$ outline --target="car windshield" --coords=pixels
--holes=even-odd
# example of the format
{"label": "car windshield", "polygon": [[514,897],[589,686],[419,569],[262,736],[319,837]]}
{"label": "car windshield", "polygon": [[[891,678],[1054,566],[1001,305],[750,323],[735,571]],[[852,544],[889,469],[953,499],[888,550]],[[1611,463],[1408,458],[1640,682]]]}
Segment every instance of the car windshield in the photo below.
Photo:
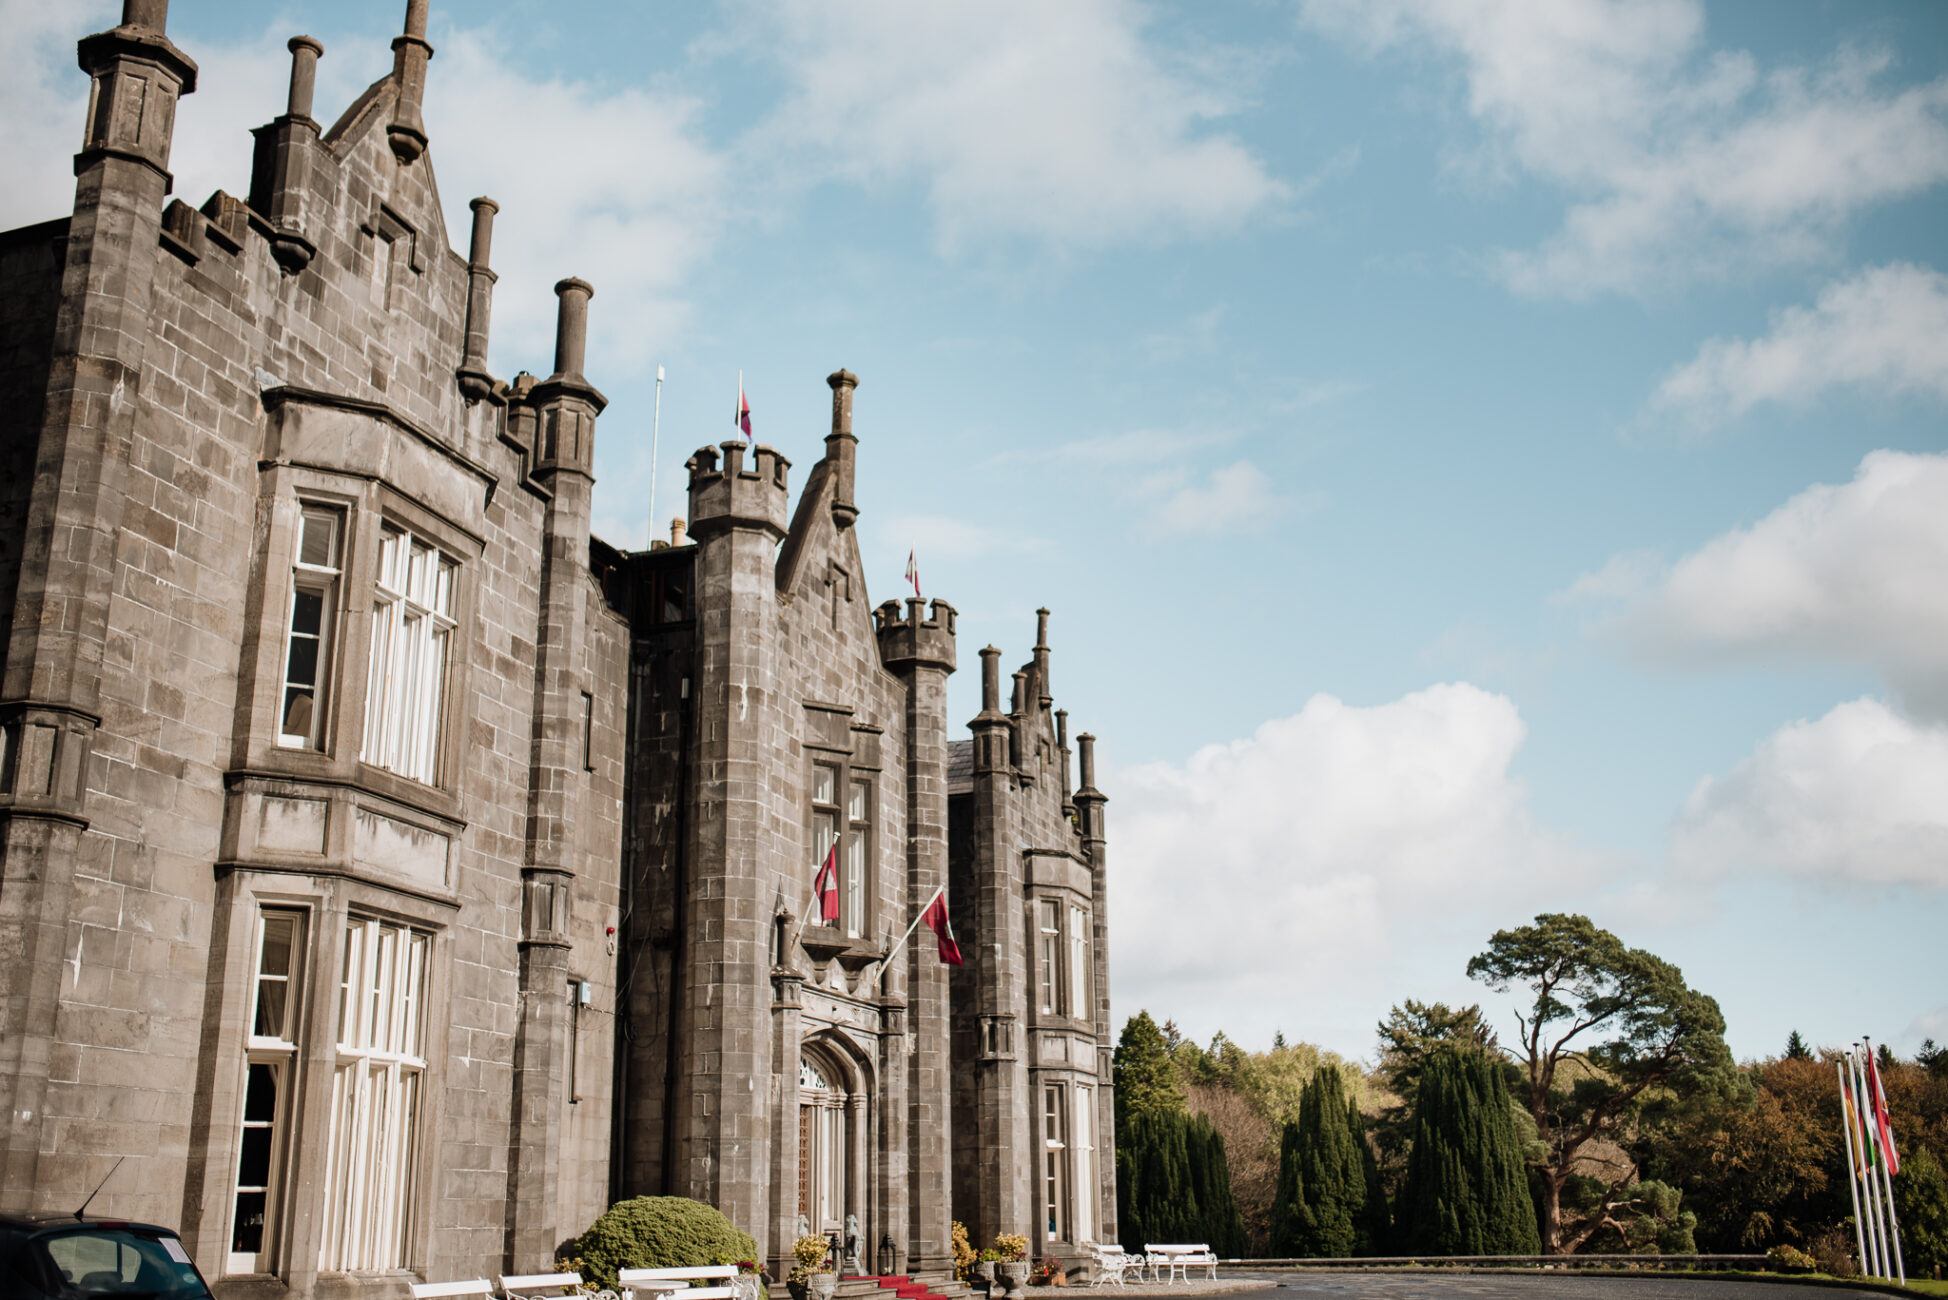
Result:
{"label": "car windshield", "polygon": [[82,1224],[73,1230],[30,1237],[13,1263],[43,1293],[57,1300],[92,1300],[96,1297],[114,1297],[118,1300],[206,1300],[210,1293],[179,1240],[172,1234],[156,1234],[132,1228]]}

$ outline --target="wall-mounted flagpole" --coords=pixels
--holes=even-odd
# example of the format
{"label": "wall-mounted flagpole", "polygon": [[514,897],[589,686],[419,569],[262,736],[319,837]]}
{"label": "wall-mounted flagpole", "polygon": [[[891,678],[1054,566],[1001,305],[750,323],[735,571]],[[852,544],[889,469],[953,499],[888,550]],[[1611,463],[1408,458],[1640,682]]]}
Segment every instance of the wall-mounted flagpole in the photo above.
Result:
{"label": "wall-mounted flagpole", "polygon": [[660,394],[664,379],[664,367],[659,363],[656,369],[653,415],[651,483],[649,493],[648,516],[649,543],[652,548],[658,536],[658,524],[655,510],[657,461],[660,431]]}
{"label": "wall-mounted flagpole", "polygon": [[943,882],[928,898],[916,914],[915,918],[901,938],[880,961],[879,970],[875,973],[875,986],[882,984],[886,969],[900,952],[916,930],[922,919],[935,900],[943,894],[946,886]]}

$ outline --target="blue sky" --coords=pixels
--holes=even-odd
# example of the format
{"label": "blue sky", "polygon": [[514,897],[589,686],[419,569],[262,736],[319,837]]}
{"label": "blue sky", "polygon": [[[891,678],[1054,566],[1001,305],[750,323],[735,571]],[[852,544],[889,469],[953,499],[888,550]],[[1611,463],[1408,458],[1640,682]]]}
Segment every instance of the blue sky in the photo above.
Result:
{"label": "blue sky", "polygon": [[[861,523],[873,598],[896,596],[910,546],[927,590],[962,610],[957,716],[978,710],[974,651],[990,641],[1026,659],[1038,604],[1051,607],[1057,701],[1099,737],[1112,829],[1115,1004],[1262,1047],[1276,1029],[1362,1057],[1390,1003],[1478,998],[1462,969],[1491,933],[1543,910],[1582,910],[1720,999],[1737,1053],[1775,1053],[1793,1027],[1818,1043],[1948,1036],[1948,20],[1941,4],[1265,0],[1234,5],[760,0],[713,6],[434,2],[427,124],[452,229],[474,193],[498,199],[494,369],[547,368],[556,278],[594,282],[590,375],[613,399],[598,432],[597,528],[624,546],[649,536],[651,378],[666,366],[655,525],[680,512],[684,457],[724,436],[741,368],[758,432],[806,471],[821,452],[832,368],[857,371]],[[249,128],[281,111],[289,34],[321,38],[320,117],[385,71],[403,4],[176,0],[170,32],[204,69],[179,118],[175,170],[185,199],[248,188]],[[111,6],[0,4],[0,24],[34,60],[1,100],[9,227],[65,209],[84,93],[71,42],[112,18]]]}

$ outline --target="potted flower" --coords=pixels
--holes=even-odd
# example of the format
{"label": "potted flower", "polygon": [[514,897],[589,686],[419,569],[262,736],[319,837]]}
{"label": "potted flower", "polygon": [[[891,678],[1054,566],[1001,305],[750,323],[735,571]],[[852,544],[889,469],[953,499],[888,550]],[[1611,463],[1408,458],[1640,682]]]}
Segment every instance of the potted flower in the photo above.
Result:
{"label": "potted flower", "polygon": [[1009,1295],[1020,1295],[1025,1289],[1030,1268],[1027,1258],[1027,1238],[1020,1234],[1005,1233],[997,1235],[993,1246],[1000,1258],[997,1271]]}
{"label": "potted flower", "polygon": [[831,1300],[838,1279],[829,1258],[829,1244],[826,1238],[816,1235],[807,1235],[796,1240],[793,1247],[794,1265],[786,1277],[787,1288],[794,1300]]}
{"label": "potted flower", "polygon": [[981,1251],[970,1266],[973,1277],[986,1287],[992,1289],[996,1279],[996,1267],[1001,1258],[1000,1253],[992,1247]]}
{"label": "potted flower", "polygon": [[756,1261],[742,1260],[734,1262],[739,1271],[732,1283],[738,1293],[738,1300],[761,1300],[763,1283],[767,1280],[763,1266]]}
{"label": "potted flower", "polygon": [[1067,1276],[1066,1271],[1061,1261],[1055,1257],[1045,1257],[1036,1267],[1030,1279],[1031,1285],[1042,1286],[1066,1286]]}

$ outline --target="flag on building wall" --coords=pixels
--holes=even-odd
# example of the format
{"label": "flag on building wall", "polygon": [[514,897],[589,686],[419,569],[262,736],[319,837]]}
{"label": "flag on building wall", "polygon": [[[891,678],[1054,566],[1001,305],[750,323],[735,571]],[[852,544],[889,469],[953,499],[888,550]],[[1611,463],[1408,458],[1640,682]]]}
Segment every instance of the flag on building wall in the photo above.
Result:
{"label": "flag on building wall", "polygon": [[905,576],[906,580],[912,587],[915,597],[921,597],[921,593],[916,560],[914,551],[910,550],[908,563]]}
{"label": "flag on building wall", "polygon": [[837,842],[835,839],[813,881],[813,893],[818,903],[822,922],[831,923],[838,921],[840,914],[839,894],[836,881],[836,862]]}
{"label": "flag on building wall", "polygon": [[944,890],[938,893],[922,914],[922,919],[937,937],[939,957],[944,964],[959,967],[963,965],[961,954],[954,936],[948,914]]}

